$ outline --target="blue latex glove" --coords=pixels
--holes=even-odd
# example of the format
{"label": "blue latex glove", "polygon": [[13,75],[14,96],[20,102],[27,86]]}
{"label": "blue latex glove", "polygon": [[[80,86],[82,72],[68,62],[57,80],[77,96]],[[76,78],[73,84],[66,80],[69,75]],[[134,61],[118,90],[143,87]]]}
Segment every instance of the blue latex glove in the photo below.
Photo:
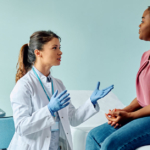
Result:
{"label": "blue latex glove", "polygon": [[68,91],[66,90],[62,92],[57,96],[58,92],[58,90],[56,90],[56,91],[52,96],[48,105],[48,108],[52,115],[55,116],[54,113],[60,110],[61,109],[62,109],[70,104],[70,102],[68,102],[70,99],[70,97],[67,97],[71,94],[64,94]]}
{"label": "blue latex glove", "polygon": [[98,82],[97,85],[96,89],[95,89],[90,98],[92,103],[94,104],[92,105],[95,105],[99,99],[100,99],[106,96],[114,87],[114,85],[112,85],[102,90],[99,90],[100,82]]}

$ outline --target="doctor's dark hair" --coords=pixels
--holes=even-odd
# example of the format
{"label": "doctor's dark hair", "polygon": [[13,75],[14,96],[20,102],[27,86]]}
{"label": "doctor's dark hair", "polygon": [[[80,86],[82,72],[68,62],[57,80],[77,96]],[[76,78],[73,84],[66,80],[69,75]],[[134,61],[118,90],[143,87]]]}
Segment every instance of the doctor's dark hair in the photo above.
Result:
{"label": "doctor's dark hair", "polygon": [[51,31],[36,31],[38,32],[34,32],[30,37],[30,40],[28,44],[25,44],[21,47],[19,56],[17,66],[16,81],[16,82],[28,72],[32,67],[32,66],[34,63],[36,59],[36,57],[34,53],[35,49],[37,49],[41,51],[43,50],[43,48],[44,44],[45,44],[50,41],[54,38],[58,38],[61,42],[61,38],[53,32]]}

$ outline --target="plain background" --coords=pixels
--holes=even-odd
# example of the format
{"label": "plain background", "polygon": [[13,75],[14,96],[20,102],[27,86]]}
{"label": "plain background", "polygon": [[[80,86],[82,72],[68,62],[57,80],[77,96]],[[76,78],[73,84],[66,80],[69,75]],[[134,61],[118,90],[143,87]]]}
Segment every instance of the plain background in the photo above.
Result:
{"label": "plain background", "polygon": [[99,80],[101,83],[100,89],[104,88],[114,83],[114,89],[113,91],[122,102],[127,106],[136,96],[135,81],[137,72],[139,68],[141,56],[146,51],[150,49],[150,42],[147,42],[139,40],[139,25],[141,22],[141,18],[144,11],[150,4],[150,0],[127,0],[123,1],[117,0],[75,0],[77,1],[69,0],[4,0],[0,0],[0,65],[1,72],[0,77],[0,108],[7,112],[7,116],[12,113],[9,96],[15,84],[16,65],[18,60],[19,52],[22,45],[29,42],[29,38],[32,33],[39,30],[52,30],[62,38],[61,45],[61,49],[63,53],[62,58],[61,65],[51,69],[51,72],[54,77],[61,79],[68,90],[94,90]]}

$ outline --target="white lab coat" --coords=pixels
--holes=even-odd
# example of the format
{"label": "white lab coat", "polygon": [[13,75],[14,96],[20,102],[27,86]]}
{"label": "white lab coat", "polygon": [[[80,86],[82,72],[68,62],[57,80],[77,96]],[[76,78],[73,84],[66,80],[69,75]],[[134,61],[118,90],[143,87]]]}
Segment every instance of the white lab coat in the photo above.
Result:
{"label": "white lab coat", "polygon": [[[29,72],[18,81],[12,91],[10,96],[15,126],[15,133],[7,150],[49,150],[50,145],[51,133],[51,129],[50,131],[51,126],[55,123],[55,121],[49,110],[47,106],[49,102],[41,86],[39,81],[31,69]],[[99,111],[99,106],[97,103],[95,109],[89,98],[85,103],[77,109],[73,106],[71,102],[68,106],[58,112],[60,119],[60,138],[66,141],[67,146],[67,150],[73,150],[73,146],[72,141],[70,126],[77,126],[84,122]],[[58,90],[58,94],[65,90],[65,88],[62,81],[51,76],[54,86],[54,91]],[[46,77],[38,74],[40,78],[44,85],[46,85]],[[51,83],[47,83],[47,87],[51,88]]]}

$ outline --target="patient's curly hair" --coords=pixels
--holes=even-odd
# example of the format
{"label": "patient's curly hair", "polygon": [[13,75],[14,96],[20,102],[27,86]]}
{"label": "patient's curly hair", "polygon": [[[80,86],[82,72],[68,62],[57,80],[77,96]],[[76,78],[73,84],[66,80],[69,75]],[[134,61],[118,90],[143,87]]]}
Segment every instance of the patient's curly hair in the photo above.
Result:
{"label": "patient's curly hair", "polygon": [[25,44],[21,47],[18,61],[16,68],[17,66],[16,80],[15,78],[16,82],[28,72],[32,67],[32,66],[34,63],[36,59],[36,57],[34,53],[34,50],[37,49],[41,51],[42,51],[43,45],[50,41],[54,38],[59,38],[57,39],[61,40],[61,38],[53,32],[51,31],[36,31],[38,32],[34,32],[30,37],[30,40],[28,44]]}

